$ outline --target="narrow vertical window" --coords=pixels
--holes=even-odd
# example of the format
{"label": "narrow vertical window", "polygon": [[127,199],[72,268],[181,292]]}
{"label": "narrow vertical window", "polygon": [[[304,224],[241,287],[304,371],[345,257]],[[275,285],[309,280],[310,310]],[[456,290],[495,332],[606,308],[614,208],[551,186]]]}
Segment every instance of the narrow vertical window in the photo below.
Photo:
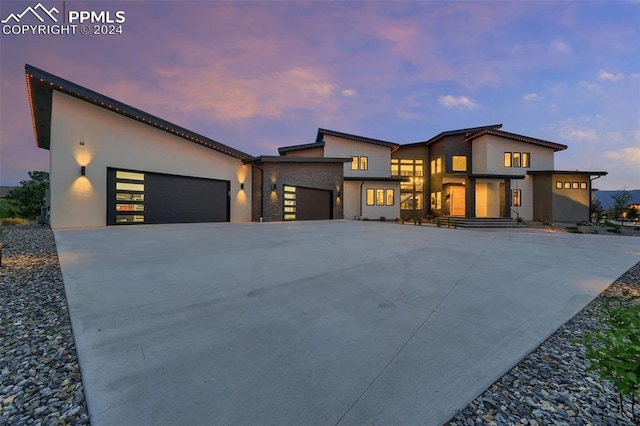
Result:
{"label": "narrow vertical window", "polygon": [[504,155],[504,167],[512,167],[512,153],[510,152],[505,152]]}
{"label": "narrow vertical window", "polygon": [[360,159],[360,170],[368,170],[368,157],[364,156],[361,156]]}
{"label": "narrow vertical window", "polygon": [[521,206],[521,190],[519,189],[514,189],[513,192],[513,200],[512,205],[515,206]]}
{"label": "narrow vertical window", "polygon": [[391,175],[394,176],[398,176],[399,174],[399,160],[397,159],[392,159],[391,162]]}
{"label": "narrow vertical window", "polygon": [[385,200],[384,189],[377,189],[376,192],[376,205],[381,206],[382,206],[385,204]]}
{"label": "narrow vertical window", "polygon": [[436,173],[436,171],[435,160],[431,160],[430,165],[430,172],[432,175]]}
{"label": "narrow vertical window", "polygon": [[437,158],[436,161],[436,173],[441,173],[442,171],[442,158]]}
{"label": "narrow vertical window", "polygon": [[517,152],[514,152],[513,155],[513,167],[521,167],[521,153]]}
{"label": "narrow vertical window", "polygon": [[441,209],[442,207],[442,193],[440,192],[436,192],[436,209]]}
{"label": "narrow vertical window", "polygon": [[386,205],[389,206],[393,206],[394,204],[394,189],[386,189]]}
{"label": "narrow vertical window", "polygon": [[522,167],[525,168],[529,168],[530,166],[530,153],[524,152],[522,154]]}
{"label": "narrow vertical window", "polygon": [[358,170],[359,164],[358,157],[356,156],[352,156],[351,159],[352,159],[351,164],[351,170]]}
{"label": "narrow vertical window", "polygon": [[375,192],[373,188],[368,188],[366,191],[366,205],[368,206],[372,206],[376,203],[374,203],[375,199]]}

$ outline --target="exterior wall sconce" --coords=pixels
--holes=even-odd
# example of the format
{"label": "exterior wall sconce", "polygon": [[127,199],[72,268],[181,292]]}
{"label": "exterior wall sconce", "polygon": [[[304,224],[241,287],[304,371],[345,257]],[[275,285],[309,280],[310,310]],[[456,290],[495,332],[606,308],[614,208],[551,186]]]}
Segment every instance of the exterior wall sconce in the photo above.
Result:
{"label": "exterior wall sconce", "polygon": [[82,176],[86,176],[86,166],[81,166],[80,171],[80,175]]}
{"label": "exterior wall sconce", "polygon": [[273,183],[275,184],[272,184],[272,191],[276,191],[277,187],[277,184]]}
{"label": "exterior wall sconce", "polygon": [[241,183],[240,185],[240,189],[243,190],[244,190],[244,183]]}
{"label": "exterior wall sconce", "polygon": [[340,198],[341,197],[341,193],[339,190],[337,193],[337,198]]}

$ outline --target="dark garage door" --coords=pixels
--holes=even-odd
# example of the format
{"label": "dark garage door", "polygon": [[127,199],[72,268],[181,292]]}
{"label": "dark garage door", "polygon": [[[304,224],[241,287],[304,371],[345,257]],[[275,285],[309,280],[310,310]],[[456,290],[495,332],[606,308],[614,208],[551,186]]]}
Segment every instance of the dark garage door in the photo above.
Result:
{"label": "dark garage door", "polygon": [[145,172],[116,170],[109,168],[107,172],[107,210],[107,225],[137,223],[157,224],[167,223],[229,222],[230,218],[229,181]]}
{"label": "dark garage door", "polygon": [[296,220],[321,220],[332,219],[333,204],[332,201],[332,192],[327,190],[313,189],[310,188],[296,187]]}

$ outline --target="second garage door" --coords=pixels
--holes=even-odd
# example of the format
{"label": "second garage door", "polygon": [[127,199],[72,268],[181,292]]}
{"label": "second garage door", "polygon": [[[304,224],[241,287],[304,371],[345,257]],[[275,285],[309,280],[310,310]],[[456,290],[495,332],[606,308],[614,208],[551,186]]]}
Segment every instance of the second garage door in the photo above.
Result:
{"label": "second garage door", "polygon": [[333,214],[332,191],[319,189],[301,187],[285,186],[285,220],[328,220],[333,218]]}

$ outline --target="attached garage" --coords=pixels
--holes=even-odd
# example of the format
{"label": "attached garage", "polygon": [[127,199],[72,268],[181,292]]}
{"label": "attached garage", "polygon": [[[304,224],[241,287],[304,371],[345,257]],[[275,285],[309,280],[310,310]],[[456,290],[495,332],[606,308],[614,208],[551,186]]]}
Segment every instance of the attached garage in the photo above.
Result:
{"label": "attached garage", "polygon": [[284,220],[329,220],[333,218],[333,214],[332,191],[311,188],[299,187],[284,185]]}
{"label": "attached garage", "polygon": [[143,223],[150,224],[175,223],[230,222],[230,181],[156,173],[107,168],[107,225]]}

